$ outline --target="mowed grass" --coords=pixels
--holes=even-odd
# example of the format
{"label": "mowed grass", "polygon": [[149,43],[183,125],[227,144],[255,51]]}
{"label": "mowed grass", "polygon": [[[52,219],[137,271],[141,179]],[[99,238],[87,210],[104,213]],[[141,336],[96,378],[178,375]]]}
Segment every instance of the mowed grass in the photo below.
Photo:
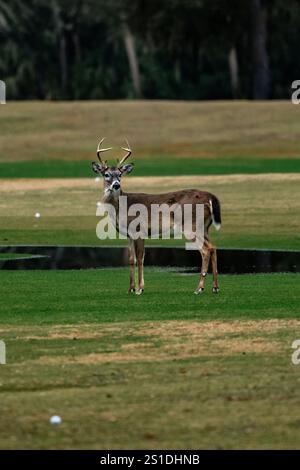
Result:
{"label": "mowed grass", "polygon": [[[199,276],[147,268],[146,289],[142,296],[127,295],[128,269],[65,271],[0,271],[1,288],[0,337],[7,345],[7,364],[0,366],[0,392],[2,400],[0,427],[0,448],[21,448],[168,449],[299,448],[300,430],[299,367],[291,364],[292,342],[300,336],[299,304],[299,274],[220,276],[221,294],[211,294],[211,275],[203,296],[193,295]],[[106,134],[108,145],[121,145],[123,136],[128,138],[134,150],[135,176],[124,179],[124,188],[129,191],[165,192],[186,187],[194,187],[215,193],[222,202],[223,225],[220,233],[211,230],[213,241],[220,247],[299,249],[299,179],[300,131],[298,123],[299,108],[287,102],[252,103],[244,102],[225,103],[119,102],[43,103],[9,103],[0,107],[0,244],[107,245],[96,238],[96,202],[101,198],[101,186],[89,174],[98,139]],[[62,415],[63,425],[52,428],[48,418],[54,414]],[[106,156],[112,161],[123,153],[115,150]],[[33,217],[36,212],[41,212],[41,219]]]}
{"label": "mowed grass", "polygon": [[[300,158],[290,157],[270,159],[272,158],[242,156],[238,157],[222,156],[211,158],[182,156],[182,158],[174,158],[169,155],[161,155],[153,157],[134,158],[135,168],[134,174],[137,176],[170,176],[193,175],[218,175],[241,174],[280,173],[300,172]],[[92,153],[89,161],[67,161],[61,160],[39,161],[21,161],[16,164],[9,162],[0,162],[0,174],[2,178],[59,178],[90,177],[92,173],[91,166],[91,162],[96,159]],[[116,158],[111,158],[111,164],[116,163]]]}
{"label": "mowed grass", "polygon": [[[95,216],[96,201],[101,198],[101,185],[95,184],[90,163],[95,159],[95,150],[99,138],[107,135],[107,145],[122,146],[123,137],[127,137],[131,143],[135,165],[134,176],[123,181],[125,189],[132,191],[162,192],[194,187],[215,193],[221,199],[223,216],[222,232],[211,235],[218,246],[242,248],[299,249],[299,180],[290,178],[292,174],[298,175],[300,170],[300,133],[298,123],[299,108],[288,102],[172,102],[146,101],[128,102],[122,101],[100,102],[10,102],[0,108],[0,182],[0,244],[7,245],[24,244],[97,245],[110,244],[110,241],[98,241],[95,228],[98,220]],[[122,155],[122,151],[117,148],[105,155],[112,163]],[[232,179],[234,175],[238,178],[243,174],[249,174],[253,179]],[[20,177],[32,179],[26,187]],[[4,191],[8,177],[13,184]],[[38,220],[33,217],[39,211],[43,216]],[[178,242],[170,241],[163,245],[178,245]],[[149,243],[162,245],[161,240]],[[274,173],[277,179],[270,178]]]}
{"label": "mowed grass", "polygon": [[[282,249],[300,249],[300,220],[298,215],[300,210],[300,174],[267,174],[265,175],[252,175],[173,177],[129,177],[124,179],[124,190],[129,191],[156,193],[191,187],[210,191],[220,198],[222,209],[222,229],[218,232],[212,227],[210,231],[212,239],[218,247]],[[89,245],[98,246],[128,243],[121,240],[99,240],[96,235],[96,226],[100,219],[96,214],[96,202],[102,198],[102,182],[96,183],[94,178],[73,180],[60,179],[54,180],[47,179],[27,180],[3,180],[0,189],[0,244],[5,245],[44,245]],[[163,246],[178,245],[183,246],[184,241],[172,240],[148,240],[147,245],[157,244]],[[35,218],[36,211],[42,215],[39,219]]]}
{"label": "mowed grass", "polygon": [[187,320],[194,319],[205,320],[243,318],[259,319],[264,318],[297,318],[299,314],[299,284],[300,275],[296,274],[225,276],[221,276],[221,288],[223,292],[221,296],[211,295],[211,275],[207,283],[207,292],[202,296],[191,295],[197,286],[198,275],[184,275],[146,267],[146,294],[140,297],[126,295],[129,284],[129,274],[127,268],[71,271],[0,271],[3,300],[1,307],[0,323],[22,324],[41,324],[103,322],[183,319]]}
{"label": "mowed grass", "polygon": [[0,177],[84,177],[90,175],[90,163],[94,156],[99,137],[107,136],[107,142],[116,148],[105,156],[112,162],[123,154],[118,146],[122,146],[124,137],[128,138],[133,150],[133,157],[136,164],[136,176],[165,175],[223,174],[281,172],[300,172],[300,133],[298,124],[299,108],[288,102],[194,102],[140,101],[134,102],[118,101],[110,102],[101,101],[97,102],[17,102],[11,102],[0,108]]}
{"label": "mowed grass", "polygon": [[[206,291],[201,297],[191,294],[198,280],[196,275],[189,276],[153,269],[146,269],[146,290],[143,296],[127,295],[128,269],[106,269],[108,270],[9,272],[0,272],[3,303],[0,312],[0,338],[6,341],[7,364],[1,366],[0,390],[2,402],[0,429],[0,448],[102,449],[163,448],[195,449],[200,448],[226,449],[239,448],[299,448],[300,428],[299,368],[291,363],[292,343],[300,335],[299,304],[299,275],[220,276],[221,294],[213,295],[210,291],[210,275]],[[52,427],[48,420],[52,414],[59,414],[63,420],[61,427]]]}

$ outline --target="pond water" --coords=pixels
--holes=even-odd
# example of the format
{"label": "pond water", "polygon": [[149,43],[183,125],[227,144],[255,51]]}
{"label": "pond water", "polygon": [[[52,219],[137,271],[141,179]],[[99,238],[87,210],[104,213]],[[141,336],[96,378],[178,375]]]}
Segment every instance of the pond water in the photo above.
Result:
{"label": "pond water", "polygon": [[[0,258],[0,268],[12,270],[23,269],[80,269],[128,266],[128,253],[126,247],[80,247],[35,246],[1,246],[0,253],[7,254],[7,259]],[[218,249],[218,267],[220,273],[234,274],[253,273],[292,272],[300,272],[300,252],[296,251],[264,250],[234,249]],[[146,247],[145,266],[155,266],[177,268],[181,271],[192,272],[200,271],[200,253],[193,251],[187,251],[182,248]],[[19,252],[20,258],[15,258]],[[24,258],[24,254],[29,256]]]}

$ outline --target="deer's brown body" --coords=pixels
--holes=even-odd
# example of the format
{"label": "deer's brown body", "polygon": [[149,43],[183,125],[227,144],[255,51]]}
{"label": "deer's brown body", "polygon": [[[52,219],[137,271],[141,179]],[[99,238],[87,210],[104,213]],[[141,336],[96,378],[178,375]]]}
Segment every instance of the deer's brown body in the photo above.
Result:
{"label": "deer's brown body", "polygon": [[[199,248],[202,258],[202,265],[199,283],[195,293],[200,293],[204,291],[205,278],[208,270],[210,258],[212,262],[213,280],[213,293],[219,292],[217,273],[217,258],[216,249],[211,243],[208,235],[209,227],[213,223],[218,230],[221,224],[221,220],[220,203],[216,196],[211,193],[194,189],[187,189],[161,194],[133,193],[126,193],[122,191],[120,181],[122,175],[132,171],[133,165],[129,164],[123,165],[124,161],[130,156],[131,152],[129,147],[124,149],[128,152],[117,167],[109,167],[101,160],[100,153],[109,149],[100,149],[103,138],[98,147],[97,154],[100,161],[100,165],[94,162],[93,165],[94,172],[103,174],[104,180],[104,187],[103,202],[112,204],[115,207],[117,216],[117,224],[119,213],[119,196],[126,196],[128,209],[134,204],[143,204],[149,211],[151,215],[151,205],[156,204],[160,205],[165,204],[171,207],[188,204],[192,205],[193,213],[197,204],[204,204],[204,239],[194,241],[199,244]],[[143,270],[145,249],[144,248],[144,238],[139,238],[135,240],[129,237],[129,253],[130,281],[129,292],[134,292],[140,295],[144,290],[144,279]],[[134,276],[135,265],[137,265],[138,271],[138,285],[137,290],[135,284],[135,274]],[[170,221],[171,229],[174,222],[174,218],[171,213]],[[128,217],[128,224],[132,219]],[[151,224],[151,220],[149,220],[149,228]]]}
{"label": "deer's brown body", "polygon": [[159,194],[137,193],[126,193],[122,191],[121,194],[127,196],[129,204],[140,203],[147,205],[149,205],[155,201],[155,203],[160,204],[166,203],[170,205],[178,203],[182,205],[187,204],[204,204],[208,202],[210,197],[216,197],[213,195],[205,191],[201,191],[196,189],[185,189],[181,190],[172,192]]}

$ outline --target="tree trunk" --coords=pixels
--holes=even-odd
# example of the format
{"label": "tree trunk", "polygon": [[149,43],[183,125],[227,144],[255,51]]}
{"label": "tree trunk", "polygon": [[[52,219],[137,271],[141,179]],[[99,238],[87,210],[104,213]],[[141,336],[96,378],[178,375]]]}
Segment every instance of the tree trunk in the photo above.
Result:
{"label": "tree trunk", "polygon": [[59,43],[60,55],[60,60],[61,78],[61,82],[63,93],[65,94],[67,86],[68,76],[67,60],[66,39],[64,34],[62,33],[60,37]]}
{"label": "tree trunk", "polygon": [[252,0],[252,35],[253,57],[253,99],[265,99],[269,98],[270,92],[270,78],[269,59],[266,46],[267,40],[267,10],[265,0]]}
{"label": "tree trunk", "polygon": [[239,97],[239,76],[238,63],[237,54],[235,46],[233,46],[230,50],[228,56],[228,61],[230,76],[232,95],[233,98],[236,99]]}
{"label": "tree trunk", "polygon": [[123,39],[127,56],[134,89],[135,97],[138,98],[142,98],[142,92],[140,72],[139,67],[136,50],[135,41],[134,37],[128,26],[127,22],[123,20],[122,23],[122,29]]}
{"label": "tree trunk", "polygon": [[55,25],[57,37],[58,38],[59,54],[60,72],[61,78],[62,96],[65,97],[67,87],[68,79],[68,68],[67,53],[66,36],[65,38],[64,24],[61,16],[61,12],[60,7],[57,2],[53,0],[52,5],[53,5],[53,9]]}
{"label": "tree trunk", "polygon": [[82,55],[81,52],[81,47],[80,38],[77,32],[74,32],[73,35],[73,41],[75,53],[75,59],[77,63],[81,62]]}

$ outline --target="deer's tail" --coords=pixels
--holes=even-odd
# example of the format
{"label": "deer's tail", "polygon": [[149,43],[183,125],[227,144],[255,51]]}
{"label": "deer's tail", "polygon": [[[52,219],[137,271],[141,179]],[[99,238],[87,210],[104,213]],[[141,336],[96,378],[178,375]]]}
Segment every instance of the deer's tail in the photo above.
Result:
{"label": "deer's tail", "polygon": [[209,199],[212,219],[213,224],[216,229],[216,230],[220,230],[221,226],[221,208],[220,203],[217,197],[216,196],[212,196],[210,200]]}

